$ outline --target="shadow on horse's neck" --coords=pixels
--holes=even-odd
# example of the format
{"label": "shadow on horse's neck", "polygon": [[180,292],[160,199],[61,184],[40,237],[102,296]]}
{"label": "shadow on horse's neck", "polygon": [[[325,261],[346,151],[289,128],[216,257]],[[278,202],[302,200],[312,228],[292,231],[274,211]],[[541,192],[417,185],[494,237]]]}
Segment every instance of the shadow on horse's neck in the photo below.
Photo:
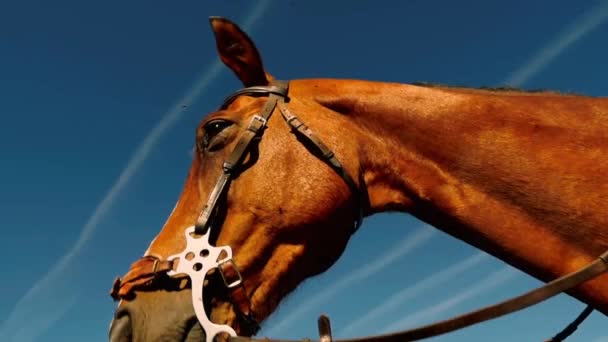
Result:
{"label": "shadow on horse's neck", "polygon": [[[608,197],[608,117],[608,99],[556,94],[547,92],[495,91],[460,88],[419,86],[361,81],[309,80],[301,81],[321,105],[349,117],[360,139],[359,158],[369,193],[372,213],[393,210],[406,211],[448,233],[494,255],[541,280],[548,281],[585,265],[608,248],[608,215],[603,205]],[[597,309],[608,314],[608,276],[603,276],[580,287],[572,294],[585,301],[599,303]]]}

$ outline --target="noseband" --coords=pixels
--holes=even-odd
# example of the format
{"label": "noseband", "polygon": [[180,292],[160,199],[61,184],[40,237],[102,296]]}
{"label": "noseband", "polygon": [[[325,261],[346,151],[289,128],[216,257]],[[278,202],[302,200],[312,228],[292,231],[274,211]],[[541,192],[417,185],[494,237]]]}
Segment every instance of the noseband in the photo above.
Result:
{"label": "noseband", "polygon": [[[186,248],[182,251],[163,260],[147,255],[135,262],[123,279],[117,278],[110,295],[116,300],[130,296],[134,290],[149,289],[160,274],[165,274],[170,277],[186,275],[190,278],[194,310],[198,319],[206,333],[206,342],[211,342],[218,333],[224,332],[236,338],[236,333],[230,326],[213,324],[209,319],[204,309],[203,300],[204,282],[206,274],[213,269],[217,269],[226,287],[229,291],[231,300],[246,328],[254,333],[259,330],[259,324],[251,308],[249,297],[245,290],[240,272],[232,259],[232,251],[230,246],[215,247],[210,244],[209,239],[212,230],[221,229],[222,221],[216,219],[220,201],[230,185],[231,181],[240,170],[244,159],[254,144],[262,138],[268,122],[276,107],[294,134],[303,139],[303,143],[308,149],[331,167],[345,182],[357,200],[357,215],[354,220],[352,234],[360,227],[368,200],[366,191],[362,190],[328,147],[296,116],[287,109],[289,84],[287,81],[274,81],[271,85],[247,87],[239,90],[227,97],[219,109],[225,109],[238,97],[243,95],[257,97],[268,96],[267,101],[259,114],[253,116],[247,128],[243,133],[230,155],[223,164],[223,171],[194,225],[185,230]],[[226,257],[217,260],[222,253]]]}
{"label": "noseband", "polygon": [[[244,159],[256,141],[261,139],[272,114],[277,106],[285,121],[308,149],[326,163],[343,179],[357,200],[357,215],[354,220],[353,233],[360,227],[365,209],[369,205],[364,183],[357,184],[331,151],[302,121],[288,110],[288,81],[274,81],[271,85],[248,87],[237,91],[225,99],[220,109],[225,109],[238,97],[243,95],[257,97],[267,96],[268,100],[259,114],[253,116],[248,126],[223,166],[223,171],[194,225],[185,230],[186,248],[181,252],[162,260],[149,254],[136,261],[122,279],[116,278],[110,295],[115,299],[129,299],[135,290],[151,289],[159,276],[177,277],[185,275],[190,278],[194,311],[206,334],[206,342],[212,342],[216,335],[223,332],[230,334],[232,342],[291,342],[266,339],[258,340],[238,336],[230,326],[213,324],[207,317],[203,304],[203,284],[208,270],[217,269],[230,295],[230,299],[246,329],[254,333],[259,330],[258,320],[251,309],[249,297],[245,290],[242,277],[233,260],[230,246],[212,246],[208,240],[212,231],[221,229],[223,223],[216,214],[223,194],[227,191],[231,181],[240,170]],[[608,271],[608,250],[590,264],[578,270],[517,297],[452,318],[432,324],[391,334],[337,341],[335,342],[393,342],[412,341],[439,335],[511,313],[538,303],[598,276]],[[549,341],[561,341],[575,330],[577,325],[593,310],[589,305],[575,321]],[[319,324],[322,342],[332,342],[328,318],[321,317]],[[223,252],[224,257],[218,261]]]}

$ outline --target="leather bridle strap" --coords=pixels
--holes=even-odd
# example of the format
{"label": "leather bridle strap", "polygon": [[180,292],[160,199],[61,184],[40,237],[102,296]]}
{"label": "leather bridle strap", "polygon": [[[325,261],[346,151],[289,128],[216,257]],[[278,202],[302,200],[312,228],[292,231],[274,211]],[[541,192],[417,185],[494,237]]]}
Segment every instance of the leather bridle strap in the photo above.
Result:
{"label": "leather bridle strap", "polygon": [[122,277],[116,277],[109,295],[115,300],[118,300],[123,297],[127,296],[136,288],[144,287],[148,285],[160,275],[165,273],[173,268],[173,261],[162,260],[152,256],[144,256],[133,263],[126,274]]}
{"label": "leather bridle strap", "polygon": [[244,95],[249,96],[261,96],[259,97],[268,96],[273,94],[283,98],[287,98],[289,82],[285,81],[275,80],[273,85],[261,86],[255,86],[243,88],[236,91],[227,97],[224,101],[220,107],[220,109],[225,109],[235,100],[240,96]]}
{"label": "leather bridle strap", "polygon": [[553,337],[544,342],[561,342],[563,341],[578,329],[578,326],[593,312],[594,308],[589,304],[572,322]]}
{"label": "leather bridle strap", "polygon": [[274,110],[279,99],[287,95],[288,88],[286,82],[277,86],[259,87],[251,87],[242,89],[229,96],[220,107],[225,108],[240,95],[268,95],[269,98],[259,115],[254,115],[251,120],[248,127],[242,135],[240,139],[230,155],[223,165],[223,171],[211,193],[207,202],[196,221],[195,228],[195,233],[201,235],[206,233],[210,225],[210,218],[217,206],[218,201],[232,177],[236,167],[240,165],[249,148],[254,140],[261,137],[268,121]]}
{"label": "leather bridle strap", "polygon": [[[395,333],[350,339],[334,340],[334,342],[401,342],[418,340],[440,335],[514,312],[536,304],[598,276],[608,271],[608,251],[606,251],[593,262],[584,268],[559,278],[543,286],[511,299],[489,306],[449,319],[428,325]],[[263,339],[255,339],[244,337],[231,337],[230,342],[296,342],[287,340]]]}
{"label": "leather bridle strap", "polygon": [[[292,114],[287,108],[283,99],[279,99],[278,107],[285,121],[291,128],[294,133],[305,139],[318,149],[322,160],[328,164],[339,176],[341,176],[350,189],[354,196],[358,201],[358,215],[355,219],[353,233],[356,232],[362,223],[365,209],[368,204],[368,198],[367,194],[362,194],[360,188],[333,153],[313,132],[310,128],[301,121],[297,116]],[[361,185],[363,188],[363,181]]]}

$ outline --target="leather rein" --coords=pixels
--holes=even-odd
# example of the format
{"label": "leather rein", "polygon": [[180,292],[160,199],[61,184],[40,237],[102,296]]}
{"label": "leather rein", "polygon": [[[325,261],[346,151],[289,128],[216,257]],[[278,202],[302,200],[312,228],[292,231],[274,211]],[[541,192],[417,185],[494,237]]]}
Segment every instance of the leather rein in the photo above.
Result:
{"label": "leather rein", "polygon": [[[285,81],[274,81],[269,85],[243,88],[228,96],[219,109],[225,109],[238,97],[242,95],[258,97],[267,96],[268,100],[259,114],[254,116],[230,155],[223,165],[223,171],[194,225],[185,231],[187,246],[182,252],[163,260],[149,254],[133,263],[123,278],[116,277],[110,294],[114,300],[131,298],[135,290],[153,289],[160,277],[190,276],[195,313],[206,333],[207,342],[211,342],[217,333],[229,333],[231,342],[297,342],[293,340],[261,339],[238,336],[231,327],[210,322],[203,308],[203,282],[208,271],[217,268],[225,286],[228,290],[230,299],[245,329],[253,335],[259,330],[259,323],[251,307],[249,297],[245,290],[240,272],[232,259],[230,246],[213,247],[209,241],[210,231],[221,228],[222,220],[217,220],[221,200],[250,150],[262,137],[268,121],[277,106],[283,118],[293,132],[309,150],[332,168],[344,181],[357,199],[357,215],[354,219],[353,234],[360,227],[365,211],[369,204],[366,190],[361,179],[359,185],[344,168],[330,149],[296,116],[287,109],[289,82]],[[576,271],[552,281],[536,289],[502,302],[475,310],[452,318],[416,328],[388,334],[349,339],[336,340],[336,342],[396,342],[419,340],[443,334],[524,309],[570,289],[608,271],[608,250],[590,264]],[[589,306],[568,327],[548,341],[561,341],[575,330],[578,324],[591,313],[593,307]],[[319,320],[320,342],[332,342],[329,319],[322,315]],[[216,260],[222,252],[227,256],[220,260]]]}

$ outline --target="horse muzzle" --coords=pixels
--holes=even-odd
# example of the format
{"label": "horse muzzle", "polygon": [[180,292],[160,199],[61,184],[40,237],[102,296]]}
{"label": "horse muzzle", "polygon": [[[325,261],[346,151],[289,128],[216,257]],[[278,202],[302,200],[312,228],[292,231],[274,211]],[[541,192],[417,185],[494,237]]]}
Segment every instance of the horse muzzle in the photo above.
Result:
{"label": "horse muzzle", "polygon": [[195,341],[199,342],[205,340],[205,333],[198,321],[191,305],[191,292],[188,288],[180,291],[168,291],[162,290],[150,292],[137,292],[134,299],[127,301],[123,300],[117,309],[111,323],[109,333],[109,342],[176,341]]}

